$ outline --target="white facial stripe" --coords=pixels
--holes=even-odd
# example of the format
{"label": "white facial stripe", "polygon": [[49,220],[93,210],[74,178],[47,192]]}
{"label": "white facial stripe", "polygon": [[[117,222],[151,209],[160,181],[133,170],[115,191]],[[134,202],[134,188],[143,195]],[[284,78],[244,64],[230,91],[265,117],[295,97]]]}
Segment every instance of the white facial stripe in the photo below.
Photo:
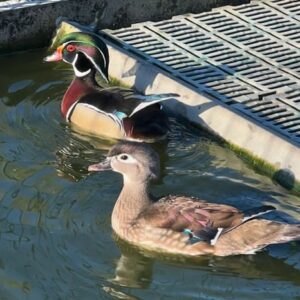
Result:
{"label": "white facial stripe", "polygon": [[[104,54],[100,48],[96,46],[93,47],[97,48],[101,55],[103,59],[104,64],[105,68],[107,66],[107,62]],[[85,42],[81,41],[72,40],[70,41],[69,41],[65,43],[61,44],[65,47],[67,44],[72,43],[79,43],[86,44]]]}
{"label": "white facial stripe", "polygon": [[74,67],[75,75],[78,77],[83,77],[90,73],[91,69],[90,69],[85,72],[81,72],[75,68]]}
{"label": "white facial stripe", "polygon": [[105,68],[107,66],[107,62],[105,57],[104,54],[99,47],[96,47],[99,51],[103,59],[104,64]]}
{"label": "white facial stripe", "polygon": [[76,67],[76,63],[78,58],[78,53],[76,53],[75,57],[72,63],[73,68],[76,76],[79,77],[83,77],[90,73],[91,71],[91,69],[86,70],[88,71],[83,72],[79,71]]}
{"label": "white facial stripe", "polygon": [[97,64],[95,62],[92,57],[91,57],[85,53],[82,52],[86,57],[87,58],[89,59],[99,72],[101,75],[104,80],[105,78],[105,80],[108,84],[108,80],[107,78],[103,73],[101,69],[102,68],[99,68]]}
{"label": "white facial stripe", "polygon": [[[91,57],[85,53],[81,51],[92,63],[97,69],[101,75],[105,80],[108,84],[108,79],[103,73],[101,69],[100,69],[92,58],[93,57]],[[104,65],[105,68],[107,66],[107,62],[105,57],[104,54],[99,47],[95,46],[95,48],[97,48],[101,55],[103,59]],[[67,44],[73,43],[80,43],[85,44],[85,42],[81,41],[72,40],[62,44],[65,48]],[[80,76],[80,73],[84,74],[84,73],[81,72],[77,70],[79,72],[77,75],[76,72],[76,68],[73,69],[75,70],[75,72],[76,76],[80,77],[87,75],[90,71],[83,75]],[[77,57],[78,56],[76,56],[72,64],[74,68],[74,65],[75,62],[76,64]],[[64,60],[64,61],[68,63],[68,62]]]}
{"label": "white facial stripe", "polygon": [[133,163],[137,163],[137,160],[133,157],[130,155],[126,153],[121,153],[123,154],[119,154],[117,157],[118,160],[124,163],[133,164]]}

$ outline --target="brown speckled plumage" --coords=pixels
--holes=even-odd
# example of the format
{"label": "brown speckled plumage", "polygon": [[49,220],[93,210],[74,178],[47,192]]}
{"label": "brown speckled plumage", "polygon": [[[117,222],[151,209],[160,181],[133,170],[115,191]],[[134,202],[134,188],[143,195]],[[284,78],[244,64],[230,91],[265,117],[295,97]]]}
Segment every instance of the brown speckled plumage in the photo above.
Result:
{"label": "brown speckled plumage", "polygon": [[[193,256],[208,254],[223,256],[241,254],[252,254],[270,244],[283,243],[300,239],[300,224],[293,225],[255,218],[257,216],[275,209],[270,206],[263,206],[243,212],[229,205],[211,203],[195,198],[183,196],[169,196],[161,198],[154,202],[149,193],[149,182],[153,179],[159,177],[159,156],[147,145],[131,142],[122,142],[113,147],[108,156],[108,162],[113,170],[122,174],[124,179],[124,185],[113,210],[112,217],[112,226],[117,235],[123,239],[135,245],[149,250]],[[104,170],[103,164],[91,166],[90,170]]]}

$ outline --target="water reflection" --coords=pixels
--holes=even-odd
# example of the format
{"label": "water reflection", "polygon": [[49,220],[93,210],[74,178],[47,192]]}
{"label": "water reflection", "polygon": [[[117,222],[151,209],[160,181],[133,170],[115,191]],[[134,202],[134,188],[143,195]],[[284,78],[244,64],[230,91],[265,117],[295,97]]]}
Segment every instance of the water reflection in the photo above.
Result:
{"label": "water reflection", "polygon": [[[104,159],[109,151],[118,141],[118,140],[102,138],[98,136],[88,135],[77,127],[70,124],[70,127],[66,127],[65,130],[68,136],[63,145],[59,145],[55,152],[56,156],[56,166],[59,176],[63,177],[70,180],[77,181],[85,177],[89,174],[87,170],[89,165],[96,163]],[[164,173],[164,164],[167,159],[167,150],[168,140],[166,141],[161,141],[151,145],[160,155],[162,158],[162,173]],[[175,120],[172,120],[171,124],[175,124]]]}
{"label": "water reflection", "polygon": [[56,166],[59,177],[60,176],[70,180],[77,181],[87,176],[88,172],[87,169],[90,164],[98,162],[104,159],[105,156],[111,147],[117,141],[101,139],[97,137],[81,135],[75,131],[72,131],[69,136],[65,143],[58,148],[55,152],[56,156]]}
{"label": "water reflection", "polygon": [[[300,243],[270,247],[265,251],[253,256],[240,256],[224,258],[202,257],[196,260],[145,253],[112,239],[110,217],[114,203],[120,191],[123,182],[117,173],[87,174],[87,166],[102,159],[114,142],[83,135],[62,120],[59,109],[60,100],[69,83],[72,72],[63,65],[45,65],[40,62],[44,54],[38,51],[19,54],[0,58],[1,65],[6,72],[5,77],[1,73],[0,98],[1,117],[0,122],[0,299],[162,299],[300,299]],[[153,145],[160,155],[163,169],[161,181],[153,185],[153,192],[156,196],[171,193],[193,195],[210,201],[227,203],[243,209],[262,204],[274,204],[279,211],[268,216],[273,219],[294,222],[300,220],[300,209],[299,198],[290,194],[267,178],[256,173],[230,151],[211,139],[204,133],[171,119],[171,133],[167,141]]]}
{"label": "water reflection", "polygon": [[115,284],[128,287],[135,288],[148,288],[152,281],[153,267],[154,259],[144,255],[136,249],[126,242],[121,240],[114,234],[113,237],[118,247],[121,252],[121,255],[117,262],[115,272],[115,277],[110,281]]}
{"label": "water reflection", "polygon": [[[224,287],[229,284],[233,299],[240,299],[241,291],[244,293],[244,287],[238,285],[242,282],[250,282],[254,280],[264,282],[264,284],[274,281],[278,283],[288,282],[293,284],[297,289],[290,292],[290,295],[298,295],[300,283],[300,269],[288,263],[281,258],[273,257],[268,254],[268,250],[263,251],[255,255],[227,257],[224,258],[220,257],[206,256],[188,259],[184,257],[174,256],[166,256],[149,252],[144,252],[133,247],[119,240],[115,236],[115,240],[121,252],[121,256],[117,261],[114,278],[110,281],[114,284],[106,285],[102,289],[117,299],[139,299],[132,296],[131,288],[147,289],[151,286],[152,282],[157,275],[158,270],[155,270],[155,264],[160,264],[160,267],[167,268],[172,268],[174,272],[181,272],[182,268],[192,271],[197,277],[195,282],[198,289],[202,287],[212,293],[212,291],[218,287]],[[276,298],[278,296],[283,297],[286,292],[275,288],[271,294]],[[209,285],[207,285],[207,276],[210,276]],[[271,246],[274,248],[280,248],[277,246]],[[181,299],[177,294],[176,298]],[[220,282],[225,281],[225,285]],[[246,298],[252,294],[252,291]],[[260,294],[260,287],[258,291]]]}

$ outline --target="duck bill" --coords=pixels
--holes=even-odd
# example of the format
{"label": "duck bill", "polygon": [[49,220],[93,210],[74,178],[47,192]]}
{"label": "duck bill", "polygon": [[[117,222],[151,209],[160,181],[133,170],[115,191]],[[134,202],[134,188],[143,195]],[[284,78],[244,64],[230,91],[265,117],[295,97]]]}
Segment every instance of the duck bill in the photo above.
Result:
{"label": "duck bill", "polygon": [[101,163],[91,165],[88,167],[88,171],[99,172],[107,170],[111,170],[110,159],[111,158],[108,158],[102,162],[99,162]]}
{"label": "duck bill", "polygon": [[61,47],[58,47],[54,53],[44,58],[44,61],[47,62],[61,61],[63,59],[62,54],[63,46],[59,46]]}

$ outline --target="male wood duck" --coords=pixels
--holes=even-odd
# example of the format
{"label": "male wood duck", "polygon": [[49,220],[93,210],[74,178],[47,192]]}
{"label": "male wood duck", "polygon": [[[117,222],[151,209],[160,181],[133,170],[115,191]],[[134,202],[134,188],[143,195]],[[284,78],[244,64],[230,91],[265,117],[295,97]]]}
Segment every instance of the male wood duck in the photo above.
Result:
{"label": "male wood duck", "polygon": [[75,32],[62,37],[56,50],[53,54],[44,58],[45,62],[59,61],[63,61],[72,65],[75,77],[64,95],[61,105],[61,111],[65,119],[90,133],[118,139],[128,139],[146,141],[156,140],[165,137],[168,131],[168,120],[166,115],[161,109],[160,102],[176,97],[178,94],[167,94],[147,95],[137,94],[132,90],[119,87],[108,87],[100,86],[96,80],[96,73],[100,76],[101,81],[107,84],[109,81],[108,73],[109,57],[108,49],[105,43],[98,37],[91,33]]}
{"label": "male wood duck", "polygon": [[193,197],[168,195],[155,202],[149,191],[149,181],[159,178],[160,167],[158,154],[145,144],[125,141],[114,146],[110,151],[107,158],[104,162],[90,166],[88,171],[101,171],[110,169],[123,175],[123,188],[117,200],[112,213],[112,227],[116,234],[122,239],[144,249],[159,252],[190,256],[199,256],[205,254],[221,256],[244,254],[253,254],[270,244],[284,243],[300,239],[300,224],[288,224],[256,218],[261,215],[274,210],[272,206],[260,206],[244,211],[240,211],[234,207],[228,205],[210,203]]}

